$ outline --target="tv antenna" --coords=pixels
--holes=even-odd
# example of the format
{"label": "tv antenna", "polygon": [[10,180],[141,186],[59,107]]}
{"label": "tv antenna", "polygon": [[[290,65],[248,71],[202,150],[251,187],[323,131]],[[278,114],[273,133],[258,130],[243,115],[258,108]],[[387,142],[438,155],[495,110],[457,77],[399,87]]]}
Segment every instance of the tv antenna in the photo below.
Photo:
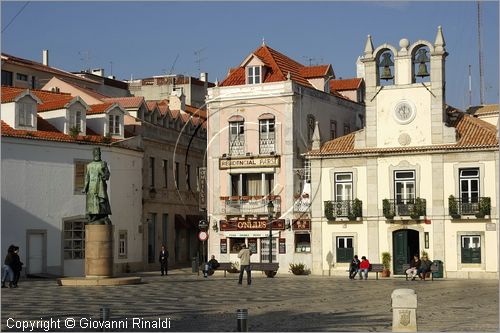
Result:
{"label": "tv antenna", "polygon": [[194,51],[194,54],[196,58],[195,63],[196,61],[197,67],[197,71],[200,72],[201,72],[201,63],[202,61],[207,59],[207,57],[202,58],[201,55],[201,53],[207,48],[205,47]]}
{"label": "tv antenna", "polygon": [[315,65],[316,63],[317,65],[317,58],[306,56],[302,56],[302,58],[306,59],[307,63],[308,61],[308,66],[312,66],[313,64],[313,60]]}
{"label": "tv antenna", "polygon": [[87,51],[79,51],[78,54],[80,56],[80,60],[83,62],[83,66],[85,67],[84,71],[90,72],[90,60],[91,58],[90,51],[86,50]]}

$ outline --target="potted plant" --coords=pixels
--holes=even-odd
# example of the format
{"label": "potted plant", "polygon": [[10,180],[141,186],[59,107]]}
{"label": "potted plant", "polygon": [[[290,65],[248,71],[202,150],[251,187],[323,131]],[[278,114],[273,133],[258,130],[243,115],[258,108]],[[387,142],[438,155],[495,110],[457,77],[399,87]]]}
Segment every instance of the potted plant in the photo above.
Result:
{"label": "potted plant", "polygon": [[390,277],[391,272],[390,270],[391,258],[391,254],[388,252],[382,252],[382,259],[383,271],[381,272],[381,276],[384,277]]}
{"label": "potted plant", "polygon": [[414,220],[420,219],[421,216],[425,216],[425,200],[421,198],[417,197],[415,200],[414,207],[414,209],[411,215],[410,215],[412,219],[416,219]]}
{"label": "potted plant", "polygon": [[333,213],[334,209],[333,202],[331,201],[325,201],[325,217],[330,221],[334,221],[335,219],[335,217]]}
{"label": "potted plant", "polygon": [[69,135],[73,137],[74,138],[76,138],[79,134],[80,132],[76,126],[75,127],[71,127],[69,130]]}
{"label": "potted plant", "polygon": [[390,199],[383,199],[383,214],[385,218],[390,220],[394,218],[395,215],[394,210],[389,200]]}
{"label": "potted plant", "polygon": [[474,215],[478,218],[483,218],[487,215],[490,215],[491,205],[491,199],[488,197],[481,197],[479,203],[479,212]]}
{"label": "potted plant", "polygon": [[352,221],[355,221],[357,218],[362,216],[362,201],[357,198],[353,200],[352,205],[349,210],[348,218]]}
{"label": "potted plant", "polygon": [[449,213],[452,218],[457,219],[455,218],[460,218],[461,215],[458,212],[458,205],[456,199],[453,195],[450,195],[449,198],[448,202],[449,206]]}
{"label": "potted plant", "polygon": [[289,266],[289,270],[295,275],[304,275],[306,271],[305,266],[304,264],[300,263],[296,264],[290,263]]}

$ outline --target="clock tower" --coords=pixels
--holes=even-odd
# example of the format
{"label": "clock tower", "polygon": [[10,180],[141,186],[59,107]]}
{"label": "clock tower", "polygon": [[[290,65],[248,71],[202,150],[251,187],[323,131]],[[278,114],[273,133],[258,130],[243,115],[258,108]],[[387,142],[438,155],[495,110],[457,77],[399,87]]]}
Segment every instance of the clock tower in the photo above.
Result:
{"label": "clock tower", "polygon": [[360,60],[364,66],[364,78],[366,86],[366,123],[365,130],[356,133],[355,142],[355,148],[390,148],[414,146],[424,146],[456,142],[455,129],[446,126],[445,99],[445,59],[447,54],[441,26],[439,25],[434,43],[424,40],[419,40],[411,44],[406,38],[400,40],[398,48],[386,43],[374,48],[371,36],[368,35],[363,56]]}

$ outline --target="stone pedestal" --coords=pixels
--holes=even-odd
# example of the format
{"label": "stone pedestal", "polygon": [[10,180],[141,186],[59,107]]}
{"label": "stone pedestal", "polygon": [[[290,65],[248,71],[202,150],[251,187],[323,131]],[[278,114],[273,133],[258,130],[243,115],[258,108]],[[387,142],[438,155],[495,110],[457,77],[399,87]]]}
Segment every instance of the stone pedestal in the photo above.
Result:
{"label": "stone pedestal", "polygon": [[86,238],[85,236],[85,274],[87,278],[104,278],[113,276],[113,225],[93,225],[87,224],[85,227]]}
{"label": "stone pedestal", "polygon": [[417,295],[413,289],[397,289],[393,291],[391,296],[392,300],[392,307],[393,315],[392,332],[416,332],[417,330],[416,316],[417,300]]}

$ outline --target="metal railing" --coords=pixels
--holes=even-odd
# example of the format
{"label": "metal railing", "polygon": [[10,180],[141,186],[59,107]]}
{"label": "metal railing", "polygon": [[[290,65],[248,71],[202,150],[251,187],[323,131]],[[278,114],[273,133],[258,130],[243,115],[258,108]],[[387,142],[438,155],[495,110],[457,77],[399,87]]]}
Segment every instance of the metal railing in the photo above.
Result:
{"label": "metal railing", "polygon": [[353,200],[345,200],[329,201],[325,201],[325,215],[328,220],[335,220],[336,218],[343,217],[348,218],[352,220],[362,216],[362,201],[358,199]]}
{"label": "metal railing", "polygon": [[221,197],[222,202],[222,213],[228,215],[235,215],[258,214],[268,214],[268,206],[267,208],[270,199],[274,206],[275,212],[281,212],[281,200],[280,196],[272,196],[271,198],[262,196],[239,196],[237,197]]}
{"label": "metal railing", "polygon": [[267,138],[260,138],[259,141],[259,150],[260,154],[269,154],[276,151],[275,146],[275,139],[274,137],[271,137]]}
{"label": "metal railing", "polygon": [[388,199],[383,199],[383,213],[386,218],[392,218],[395,216],[409,216],[414,218],[426,215],[426,200],[421,198],[417,198],[413,199],[406,199],[402,200]]}
{"label": "metal railing", "polygon": [[449,197],[449,215],[490,215],[491,205],[491,201],[490,197],[478,197],[468,198],[470,197],[461,198]]}

